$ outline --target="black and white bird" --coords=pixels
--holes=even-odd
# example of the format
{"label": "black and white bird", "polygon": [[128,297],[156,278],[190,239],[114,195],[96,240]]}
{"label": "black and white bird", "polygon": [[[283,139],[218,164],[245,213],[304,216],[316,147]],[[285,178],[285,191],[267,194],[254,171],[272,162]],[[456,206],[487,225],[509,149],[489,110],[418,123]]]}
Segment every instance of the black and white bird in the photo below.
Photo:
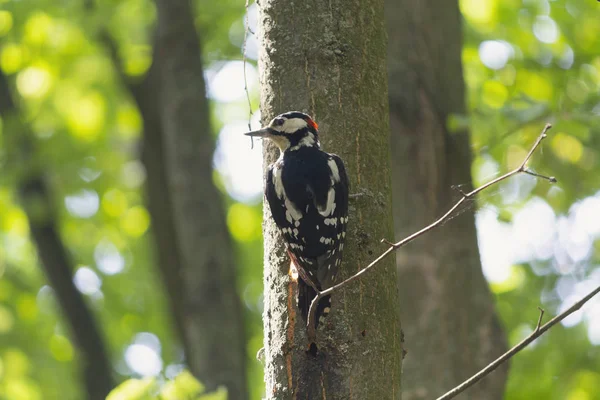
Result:
{"label": "black and white bird", "polygon": [[[277,116],[263,129],[246,133],[249,136],[269,139],[279,147],[281,154],[278,160],[269,166],[266,178],[265,193],[273,218],[286,243],[287,251],[300,276],[298,280],[298,307],[305,321],[307,321],[310,304],[317,294],[307,280],[310,280],[320,291],[332,286],[341,263],[348,220],[348,201],[349,185],[344,165],[339,156],[321,151],[318,135],[318,126],[309,115],[300,112],[292,111]],[[321,299],[317,305],[315,325],[329,312],[331,305],[330,295]]]}

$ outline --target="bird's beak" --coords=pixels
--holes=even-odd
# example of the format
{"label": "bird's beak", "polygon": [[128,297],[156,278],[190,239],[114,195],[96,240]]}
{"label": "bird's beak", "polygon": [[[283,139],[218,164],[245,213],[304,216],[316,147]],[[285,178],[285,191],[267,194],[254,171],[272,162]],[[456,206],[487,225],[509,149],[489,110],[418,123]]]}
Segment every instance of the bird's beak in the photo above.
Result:
{"label": "bird's beak", "polygon": [[262,128],[262,129],[245,133],[244,135],[252,137],[259,137],[263,138],[271,136],[270,128]]}

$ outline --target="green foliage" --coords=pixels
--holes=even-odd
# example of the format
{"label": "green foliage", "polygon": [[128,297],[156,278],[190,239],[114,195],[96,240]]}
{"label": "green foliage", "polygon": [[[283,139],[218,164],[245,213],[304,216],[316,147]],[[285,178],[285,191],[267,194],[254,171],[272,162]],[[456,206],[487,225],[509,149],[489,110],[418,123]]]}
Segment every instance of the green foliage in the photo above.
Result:
{"label": "green foliage", "polygon": [[[141,116],[119,78],[118,70],[137,80],[148,70],[152,55],[152,28],[157,15],[151,0],[98,0],[88,9],[83,0],[51,0],[5,1],[0,1],[0,68],[9,77],[24,120],[32,126],[38,155],[35,164],[42,165],[53,189],[61,234],[77,267],[87,302],[100,321],[119,379],[126,381],[110,395],[114,398],[183,398],[200,394],[201,386],[185,373],[170,381],[163,381],[170,367],[179,368],[182,361],[162,285],[155,264],[151,222],[144,201],[145,172],[138,151],[142,128]],[[535,170],[557,176],[557,186],[529,177],[513,180],[477,200],[483,211],[493,210],[504,227],[517,222],[521,207],[534,197],[550,205],[557,224],[573,219],[573,206],[600,189],[600,154],[600,26],[597,22],[598,2],[574,0],[461,0],[465,36],[463,57],[470,115],[452,115],[447,123],[451,132],[470,127],[474,152],[473,175],[477,184],[516,165],[547,121],[555,123],[549,138],[530,164]],[[29,166],[7,164],[7,155],[14,151],[6,121],[0,121],[0,398],[20,400],[56,398],[83,399],[76,349],[64,324],[53,294],[40,269],[27,220],[16,198],[15,185]],[[589,341],[590,317],[575,326],[558,326],[512,360],[506,399],[583,399],[598,398],[599,349]],[[600,259],[598,236],[588,235],[592,245],[587,256],[573,260],[559,239],[550,253],[525,259],[510,268],[507,279],[491,284],[511,344],[515,343],[536,325],[538,304],[553,316],[565,301],[562,287],[596,279]],[[245,306],[248,338],[247,353],[252,399],[259,399],[263,393],[262,368],[255,355],[262,346],[262,270],[261,207],[258,200],[244,204],[226,195],[226,178],[215,172],[215,182],[223,190],[227,208],[227,222],[234,240],[238,264],[239,293]],[[195,19],[203,45],[204,63],[213,74],[229,60],[239,60],[244,28],[244,1],[234,0],[195,0]],[[125,356],[133,344],[147,345],[149,336],[161,363],[157,379],[130,380],[143,375],[132,369]],[[215,101],[211,104],[214,133],[229,121],[243,122],[247,116],[245,98],[226,103]],[[120,65],[115,65],[100,34],[105,29],[117,43]],[[257,91],[250,93],[255,105]]]}
{"label": "green foliage", "polygon": [[214,392],[206,393],[202,384],[197,380],[187,371],[184,371],[175,378],[161,385],[157,380],[151,378],[141,379],[131,379],[124,382],[116,388],[108,395],[106,400],[150,400],[154,399],[159,400],[227,400],[227,393],[225,389],[220,389]]}
{"label": "green foliage", "polygon": [[[505,228],[526,216],[519,213],[523,205],[533,198],[552,207],[553,229],[563,230],[552,238],[550,251],[540,255],[534,251],[518,265],[512,266],[507,280],[491,284],[497,296],[497,305],[512,346],[535,328],[539,305],[546,309],[546,320],[588,292],[597,281],[598,236],[581,228],[565,228],[574,223],[577,203],[598,192],[600,188],[599,162],[600,98],[600,27],[597,23],[598,3],[594,1],[496,0],[460,0],[461,10],[465,19],[464,68],[468,91],[469,116],[458,116],[449,121],[450,127],[466,120],[471,129],[474,153],[473,174],[477,184],[516,166],[546,122],[554,123],[548,139],[530,163],[533,170],[558,177],[558,185],[528,177],[503,184],[499,190],[478,200],[484,211],[493,210]],[[582,322],[574,326],[557,326],[512,360],[506,399],[590,399],[598,397],[598,348],[590,343],[588,330],[594,319],[591,312],[586,312]],[[570,256],[573,246],[566,237],[582,232],[581,240],[590,240],[589,254],[579,257]],[[541,222],[529,218],[531,235],[549,226],[536,227]],[[525,235],[520,247],[531,250],[533,246]],[[508,250],[509,243],[497,242],[493,247]]]}
{"label": "green foliage", "polygon": [[[142,335],[149,334],[154,344],[151,350],[158,356],[158,371],[163,377],[170,366],[177,367],[182,363],[180,345],[176,339],[165,293],[157,271],[151,233],[152,226],[145,202],[144,182],[146,173],[139,159],[142,119],[118,75],[119,70],[136,80],[146,72],[152,56],[151,35],[156,16],[155,3],[149,0],[34,1],[0,1],[0,68],[8,76],[23,117],[33,130],[37,153],[35,163],[42,165],[52,187],[60,232],[74,262],[88,304],[99,320],[120,380],[140,376],[127,361],[126,354],[133,344],[147,345]],[[16,198],[15,185],[29,166],[6,164],[6,155],[14,149],[8,141],[5,123],[0,120],[0,398],[25,399],[59,398],[76,400],[84,397],[76,351],[54,296],[41,271],[34,244],[30,240],[27,219]],[[255,355],[262,342],[261,310],[259,304],[261,281],[260,205],[243,205],[228,200],[233,208],[229,220],[230,226],[253,226],[232,230],[240,258],[239,286],[247,307],[249,373],[252,381],[253,398],[258,399],[262,393],[261,367]],[[239,44],[230,41],[229,31],[243,32],[244,4],[228,0],[216,6],[210,1],[197,1],[197,18],[203,43],[205,64],[209,67],[230,58],[241,59]],[[104,29],[116,41],[121,62],[115,66],[101,34]],[[165,384],[165,393],[175,393],[185,386],[181,377],[182,385]],[[222,121],[215,112],[215,129]],[[251,225],[238,219],[251,217]]]}

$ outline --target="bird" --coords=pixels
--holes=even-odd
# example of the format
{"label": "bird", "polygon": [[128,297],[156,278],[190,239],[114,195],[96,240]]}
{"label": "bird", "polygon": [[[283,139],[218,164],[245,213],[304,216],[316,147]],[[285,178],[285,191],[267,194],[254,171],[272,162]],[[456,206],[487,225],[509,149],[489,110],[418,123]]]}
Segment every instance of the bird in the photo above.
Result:
{"label": "bird", "polygon": [[[280,149],[280,157],[267,168],[265,183],[265,195],[274,221],[285,242],[287,252],[298,274],[297,306],[303,319],[307,323],[311,303],[317,295],[316,289],[320,291],[333,286],[342,261],[348,216],[349,183],[344,163],[338,155],[323,151],[319,141],[318,124],[307,114],[297,111],[290,111],[274,117],[266,127],[246,133],[247,136],[268,139]],[[326,296],[320,299],[316,307],[315,320],[315,329],[331,308],[331,296]]]}

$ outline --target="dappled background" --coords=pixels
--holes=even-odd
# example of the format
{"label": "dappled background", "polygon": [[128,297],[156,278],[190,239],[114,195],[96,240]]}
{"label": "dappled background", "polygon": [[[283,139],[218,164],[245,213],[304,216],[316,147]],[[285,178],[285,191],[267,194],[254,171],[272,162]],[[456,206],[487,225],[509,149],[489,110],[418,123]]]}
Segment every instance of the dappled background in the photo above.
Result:
{"label": "dappled background", "polygon": [[[118,75],[120,69],[133,80],[146,74],[152,59],[152,27],[157,17],[153,2],[144,0],[99,1],[91,8],[84,1],[0,0],[0,67],[9,80],[22,115],[33,131],[37,149],[35,163],[42,165],[51,187],[60,234],[74,262],[73,281],[93,312],[104,335],[115,372],[122,381],[130,377],[174,378],[185,366],[153,251],[152,223],[145,199],[146,171],[140,157],[142,117]],[[463,58],[470,115],[455,115],[447,122],[451,130],[469,126],[472,133],[474,183],[480,184],[517,165],[547,121],[555,126],[530,165],[534,170],[559,178],[556,185],[520,175],[483,194],[468,212],[475,212],[484,272],[496,296],[500,317],[512,345],[534,330],[540,305],[553,316],[600,284],[600,123],[600,6],[592,0],[462,0],[465,36]],[[262,346],[262,245],[261,236],[262,166],[261,143],[241,136],[251,119],[252,128],[259,127],[256,25],[258,9],[239,0],[196,0],[194,19],[201,37],[213,132],[218,145],[214,157],[214,182],[222,192],[228,228],[235,243],[239,295],[244,306],[247,341],[248,380],[253,399],[259,399],[263,392],[262,365],[255,355]],[[7,161],[14,150],[3,122],[0,126],[0,399],[83,399],[75,351],[54,295],[42,272],[25,213],[17,199],[21,168]],[[535,398],[585,400],[599,397],[600,387],[600,302],[593,300],[515,358],[511,364],[506,399]],[[116,44],[123,67],[116,67],[100,33],[106,29]],[[241,59],[246,32],[246,64]]]}

